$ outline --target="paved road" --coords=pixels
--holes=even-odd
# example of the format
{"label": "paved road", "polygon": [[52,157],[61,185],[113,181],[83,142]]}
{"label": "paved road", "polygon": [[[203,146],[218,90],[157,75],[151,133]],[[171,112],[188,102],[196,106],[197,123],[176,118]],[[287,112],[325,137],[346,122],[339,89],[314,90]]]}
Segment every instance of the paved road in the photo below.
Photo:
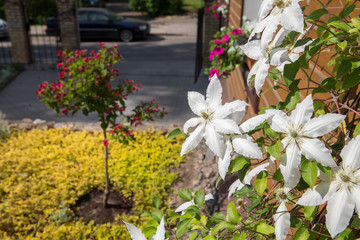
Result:
{"label": "paved road", "polygon": [[[190,110],[187,103],[187,91],[196,91],[204,93],[208,83],[205,75],[202,75],[197,84],[194,84],[195,58],[196,34],[196,18],[180,16],[173,18],[163,18],[151,20],[152,28],[152,36],[148,39],[144,41],[137,41],[129,43],[117,42],[112,42],[106,43],[110,46],[117,44],[119,50],[124,56],[125,60],[117,65],[122,79],[128,78],[143,84],[143,86],[134,98],[129,99],[128,106],[131,107],[141,100],[150,100],[154,97],[157,102],[165,106],[169,114],[165,119],[156,121],[155,124],[159,125],[164,124],[182,124],[189,118],[194,116]],[[35,91],[37,90],[38,84],[44,81],[57,81],[57,72],[54,70],[33,70],[31,66],[27,70],[18,75],[7,87],[0,91],[0,111],[6,114],[8,120],[20,120],[24,118],[39,119],[50,121],[63,122],[97,122],[97,115],[91,115],[87,117],[77,114],[73,117],[67,116],[57,116],[55,112],[49,109],[41,102],[36,98]],[[83,42],[81,48],[96,48],[98,44],[97,42]]]}

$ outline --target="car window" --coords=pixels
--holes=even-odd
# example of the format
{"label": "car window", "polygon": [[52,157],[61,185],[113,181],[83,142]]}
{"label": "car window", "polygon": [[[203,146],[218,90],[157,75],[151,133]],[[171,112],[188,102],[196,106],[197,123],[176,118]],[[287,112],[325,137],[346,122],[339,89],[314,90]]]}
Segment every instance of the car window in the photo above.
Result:
{"label": "car window", "polygon": [[87,13],[85,12],[78,12],[78,21],[79,21],[83,22],[88,20],[87,17]]}
{"label": "car window", "polygon": [[89,15],[90,21],[102,21],[107,22],[109,19],[108,15],[106,15],[102,13],[93,12],[89,12]]}

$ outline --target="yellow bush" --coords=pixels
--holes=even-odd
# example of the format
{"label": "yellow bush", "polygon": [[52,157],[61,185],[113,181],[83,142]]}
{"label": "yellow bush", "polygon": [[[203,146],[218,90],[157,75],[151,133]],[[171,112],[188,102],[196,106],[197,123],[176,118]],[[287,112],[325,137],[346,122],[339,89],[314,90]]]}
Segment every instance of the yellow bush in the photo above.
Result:
{"label": "yellow bush", "polygon": [[[27,239],[100,239],[127,239],[123,224],[112,223],[114,224],[97,225],[73,220],[60,225],[48,219],[51,214],[58,212],[62,203],[69,207],[73,206],[79,198],[94,189],[104,189],[104,174],[102,134],[85,131],[73,132],[67,129],[53,129],[44,131],[36,130],[15,134],[0,146],[0,170],[0,238],[5,239],[10,237]],[[132,210],[134,216],[120,216],[121,219],[142,226],[141,220],[138,216],[145,211],[152,211],[152,199],[156,196],[163,200],[162,208],[167,206],[172,183],[176,180],[177,176],[169,171],[169,167],[176,166],[183,160],[180,156],[181,142],[166,141],[165,136],[150,130],[149,132],[136,132],[135,136],[137,140],[126,146],[113,141],[109,143],[110,150],[109,165],[110,179],[115,189],[122,192],[126,196],[133,196],[134,206]]]}

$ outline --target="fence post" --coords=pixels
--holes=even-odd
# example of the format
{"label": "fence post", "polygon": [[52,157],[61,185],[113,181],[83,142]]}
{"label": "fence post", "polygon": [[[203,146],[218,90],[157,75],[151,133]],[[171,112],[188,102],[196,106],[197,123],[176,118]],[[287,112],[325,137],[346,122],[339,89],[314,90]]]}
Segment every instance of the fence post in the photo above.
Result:
{"label": "fence post", "polygon": [[58,15],[60,23],[60,31],[61,31],[60,35],[63,49],[68,51],[72,51],[80,49],[80,39],[79,26],[78,22],[77,13],[76,0],[56,0],[57,7],[58,11]]}
{"label": "fence post", "polygon": [[26,64],[31,63],[33,59],[30,41],[29,32],[29,24],[26,18],[24,4],[22,0],[5,0],[5,12],[9,30],[9,34],[11,43],[13,59],[15,63],[22,63]]}

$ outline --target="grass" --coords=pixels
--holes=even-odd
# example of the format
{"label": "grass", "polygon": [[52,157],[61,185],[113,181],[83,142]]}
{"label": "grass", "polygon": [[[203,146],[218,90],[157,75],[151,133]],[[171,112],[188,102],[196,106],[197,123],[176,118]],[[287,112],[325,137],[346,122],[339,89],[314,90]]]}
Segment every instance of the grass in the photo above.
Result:
{"label": "grass", "polygon": [[204,6],[204,1],[202,0],[182,0],[183,8],[184,11],[192,12],[196,12],[197,11]]}

